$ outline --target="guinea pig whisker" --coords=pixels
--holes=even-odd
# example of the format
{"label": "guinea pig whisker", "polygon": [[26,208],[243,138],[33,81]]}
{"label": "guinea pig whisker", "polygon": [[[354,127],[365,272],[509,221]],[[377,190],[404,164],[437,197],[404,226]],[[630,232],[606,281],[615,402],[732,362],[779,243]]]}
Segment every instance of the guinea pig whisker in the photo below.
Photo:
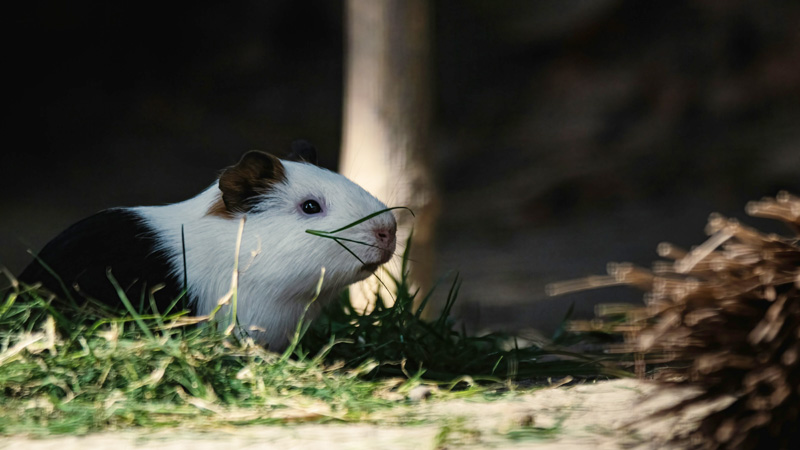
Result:
{"label": "guinea pig whisker", "polygon": [[375,248],[382,249],[381,247],[376,245],[367,243],[362,241],[351,239],[326,235],[322,235],[314,233],[308,233],[310,234],[321,237],[330,239],[343,241],[350,242],[366,246]]}
{"label": "guinea pig whisker", "polygon": [[[329,237],[341,246],[354,257],[363,265],[367,264],[360,258],[350,249],[344,244],[339,240],[343,238]],[[392,297],[391,291],[384,281],[373,272],[373,276],[375,276],[378,281],[386,290],[392,298],[394,302],[396,299],[393,295]]]}
{"label": "guinea pig whisker", "polygon": [[362,264],[366,264],[362,259],[357,256],[354,252],[341,242],[342,238],[330,237],[330,239],[332,239],[338,244],[341,246],[349,253],[354,257]]}
{"label": "guinea pig whisker", "polygon": [[409,208],[401,206],[397,206],[377,211],[351,223],[340,228],[332,231],[310,230],[306,230],[307,233],[320,236],[325,235],[332,235],[353,227],[366,221],[381,214],[397,209],[404,209],[408,211],[415,217],[413,211]]}

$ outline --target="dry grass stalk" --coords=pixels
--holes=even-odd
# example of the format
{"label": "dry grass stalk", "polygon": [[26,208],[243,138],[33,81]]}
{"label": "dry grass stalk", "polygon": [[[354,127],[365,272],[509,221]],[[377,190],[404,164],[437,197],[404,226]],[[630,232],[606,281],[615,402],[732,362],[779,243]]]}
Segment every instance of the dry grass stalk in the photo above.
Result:
{"label": "dry grass stalk", "polygon": [[[658,245],[658,254],[672,263],[660,262],[651,270],[620,264],[609,265],[609,276],[589,282],[574,281],[556,284],[549,291],[556,293],[615,284],[633,285],[648,291],[645,307],[598,308],[599,319],[589,322],[574,322],[574,330],[602,330],[624,334],[625,343],[609,350],[635,354],[639,373],[644,374],[645,363],[668,362],[669,366],[656,372],[654,377],[665,386],[690,385],[702,388],[702,393],[657,414],[666,415],[727,397],[734,398],[729,405],[702,418],[696,430],[684,438],[694,446],[705,448],[800,448],[800,198],[782,191],[777,197],[748,203],[746,210],[750,215],[783,221],[796,236],[790,237],[764,233],[717,214],[710,216],[706,232],[711,236],[706,242],[688,251],[667,243]],[[609,313],[623,319],[608,320]]]}

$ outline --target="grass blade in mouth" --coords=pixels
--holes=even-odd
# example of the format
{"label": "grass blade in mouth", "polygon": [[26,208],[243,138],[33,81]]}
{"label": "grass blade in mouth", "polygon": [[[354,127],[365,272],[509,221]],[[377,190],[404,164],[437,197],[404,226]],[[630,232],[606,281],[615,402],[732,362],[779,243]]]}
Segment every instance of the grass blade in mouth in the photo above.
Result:
{"label": "grass blade in mouth", "polygon": [[412,210],[409,208],[401,206],[396,206],[377,211],[368,215],[349,224],[337,229],[332,231],[306,230],[307,233],[323,237],[327,237],[353,227],[370,219],[384,213],[394,210],[399,209],[403,209],[408,211],[413,216],[415,216]]}

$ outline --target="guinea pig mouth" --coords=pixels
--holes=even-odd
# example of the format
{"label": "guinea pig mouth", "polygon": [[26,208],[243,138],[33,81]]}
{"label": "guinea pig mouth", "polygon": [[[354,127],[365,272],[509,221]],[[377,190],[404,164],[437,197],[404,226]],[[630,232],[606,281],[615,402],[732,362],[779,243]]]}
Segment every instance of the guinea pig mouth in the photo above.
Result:
{"label": "guinea pig mouth", "polygon": [[362,264],[361,270],[369,273],[373,273],[377,270],[379,266],[387,262],[392,258],[393,254],[393,249],[381,248],[380,260],[376,261]]}
{"label": "guinea pig mouth", "polygon": [[375,262],[365,263],[362,265],[361,270],[369,273],[373,273],[377,270],[379,266],[387,262],[391,259],[392,253],[388,251],[384,250],[380,260]]}

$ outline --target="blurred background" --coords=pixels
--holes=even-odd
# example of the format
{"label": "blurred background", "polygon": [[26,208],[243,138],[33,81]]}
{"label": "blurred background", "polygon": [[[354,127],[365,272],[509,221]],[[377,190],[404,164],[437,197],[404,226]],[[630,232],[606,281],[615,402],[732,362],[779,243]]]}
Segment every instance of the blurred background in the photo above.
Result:
{"label": "blurred background", "polygon": [[[574,302],[577,317],[589,317],[596,302],[639,301],[640,293],[619,288],[547,299],[543,287],[550,282],[604,272],[608,261],[629,261],[646,266],[656,259],[655,247],[663,240],[687,247],[702,242],[707,215],[715,210],[771,231],[783,231],[769,222],[745,218],[744,203],[783,189],[800,193],[800,1],[671,1],[573,0],[527,1],[437,0],[432,2],[432,126],[428,152],[441,197],[436,249],[436,274],[443,277],[442,295],[456,271],[464,281],[455,312],[470,330],[554,329]],[[321,166],[336,170],[342,135],[345,10],[340,0],[195,2],[188,8],[161,2],[60,2],[48,0],[16,6],[7,13],[6,64],[8,105],[7,140],[0,161],[0,264],[17,274],[30,259],[25,249],[37,250],[67,225],[107,207],[164,204],[187,199],[211,184],[220,169],[235,162],[245,150],[260,149],[282,154],[294,138],[309,138],[321,152]]]}

